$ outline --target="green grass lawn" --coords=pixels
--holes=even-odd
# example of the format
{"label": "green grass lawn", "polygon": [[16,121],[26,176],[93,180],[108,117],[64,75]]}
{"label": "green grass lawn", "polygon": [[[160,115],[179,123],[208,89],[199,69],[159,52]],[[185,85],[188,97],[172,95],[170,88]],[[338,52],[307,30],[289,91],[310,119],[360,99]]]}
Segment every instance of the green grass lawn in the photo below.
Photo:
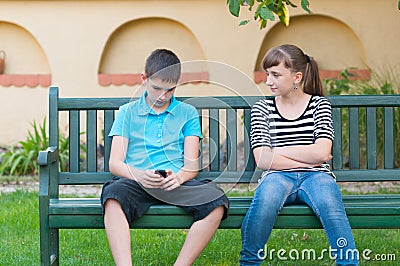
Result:
{"label": "green grass lawn", "polygon": [[[0,213],[0,265],[40,265],[38,197],[37,192],[18,191],[11,193],[0,193],[1,208]],[[113,262],[104,229],[86,230],[60,230],[60,243],[61,265],[113,265]],[[172,265],[186,236],[187,230],[132,230],[132,255],[135,265]],[[264,265],[335,265],[326,254],[324,260],[317,260],[313,261],[307,260],[291,260],[288,255],[291,249],[295,249],[301,253],[304,249],[314,249],[318,258],[321,251],[329,247],[323,230],[274,230],[268,244],[268,253],[272,249],[286,249],[287,261],[277,259],[275,251],[273,261],[267,258]],[[359,229],[354,231],[357,247],[360,252],[366,249],[372,250],[371,261],[361,260],[361,265],[400,265],[400,230],[371,230]],[[241,247],[240,230],[225,230],[218,230],[214,238],[201,255],[194,265],[238,265],[239,254]],[[388,257],[394,254],[396,258],[391,257],[389,261],[380,261],[372,260],[377,253]]]}

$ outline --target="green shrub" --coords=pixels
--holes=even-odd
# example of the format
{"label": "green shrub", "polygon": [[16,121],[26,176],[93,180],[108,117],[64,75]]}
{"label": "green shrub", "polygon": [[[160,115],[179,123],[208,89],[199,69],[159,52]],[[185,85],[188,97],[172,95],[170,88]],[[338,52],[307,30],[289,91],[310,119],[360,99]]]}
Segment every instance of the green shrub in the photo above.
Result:
{"label": "green shrub", "polygon": [[343,70],[339,73],[337,77],[325,79],[323,82],[326,91],[328,95],[333,95],[350,94],[351,87],[354,82],[352,78],[356,77],[354,76],[356,75],[350,72],[352,70],[356,70],[353,68],[348,68]]}
{"label": "green shrub", "polygon": [[[20,141],[17,146],[12,146],[4,153],[0,154],[0,176],[5,175],[37,175],[39,171],[39,167],[37,163],[37,160],[39,152],[46,149],[49,145],[49,139],[46,132],[46,118],[44,118],[43,123],[40,125],[35,122],[31,123],[32,127],[32,131],[28,131],[28,138],[24,141]],[[65,169],[68,167],[69,139],[65,137],[60,136],[59,147],[59,157],[61,169]]]}
{"label": "green shrub", "polygon": [[[400,82],[395,70],[390,67],[384,67],[377,71],[371,71],[371,77],[369,81],[357,80],[355,73],[350,72],[356,68],[349,68],[344,70],[339,73],[338,77],[324,80],[325,91],[326,91],[328,95],[365,95],[388,94],[400,94]],[[361,158],[366,158],[366,149],[365,145],[366,131],[366,108],[361,108],[359,112],[359,130],[360,138]],[[394,110],[394,119],[398,122],[394,124],[395,147],[395,151],[400,151],[400,121],[400,108],[396,107]],[[384,146],[383,139],[378,137],[377,140],[377,163],[378,168],[383,168],[383,148]],[[348,109],[342,109],[342,128],[343,132],[348,132]],[[343,155],[344,157],[348,157],[348,135],[344,134],[342,139]],[[384,125],[384,108],[377,108],[377,125]],[[395,153],[395,167],[400,167],[400,152]],[[377,136],[382,136],[384,133],[384,127],[377,127]],[[361,167],[365,167],[366,161],[361,159]]]}

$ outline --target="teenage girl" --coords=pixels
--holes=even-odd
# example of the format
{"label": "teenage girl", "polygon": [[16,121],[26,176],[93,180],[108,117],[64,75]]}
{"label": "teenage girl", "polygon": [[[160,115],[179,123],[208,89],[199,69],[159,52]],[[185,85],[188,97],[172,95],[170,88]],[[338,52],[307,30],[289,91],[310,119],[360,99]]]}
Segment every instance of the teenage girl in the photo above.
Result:
{"label": "teenage girl", "polygon": [[326,232],[332,252],[329,256],[336,258],[336,265],[358,265],[358,257],[352,232],[342,201],[341,193],[327,162],[332,158],[331,153],[332,143],[334,136],[330,102],[323,96],[323,91],[317,64],[314,59],[307,55],[299,48],[293,45],[281,45],[268,51],[262,62],[262,66],[267,74],[267,84],[270,88],[273,98],[260,100],[252,107],[250,139],[257,167],[264,170],[249,209],[243,222],[241,230],[242,236],[241,265],[260,265],[264,259],[269,257],[264,254],[267,242],[278,214],[283,206],[290,204],[304,203],[311,207],[320,220]]}

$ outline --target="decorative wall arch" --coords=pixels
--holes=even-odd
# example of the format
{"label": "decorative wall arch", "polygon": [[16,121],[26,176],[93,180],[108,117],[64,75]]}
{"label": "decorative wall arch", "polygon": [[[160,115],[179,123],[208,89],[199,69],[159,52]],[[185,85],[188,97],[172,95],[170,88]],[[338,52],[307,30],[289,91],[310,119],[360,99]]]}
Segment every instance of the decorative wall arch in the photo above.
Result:
{"label": "decorative wall arch", "polygon": [[0,21],[0,38],[2,39],[0,50],[4,51],[4,68],[0,76],[0,85],[6,87],[11,86],[15,86],[19,87],[24,86],[35,87],[39,85],[43,87],[48,87],[51,83],[51,77],[49,63],[41,46],[31,33],[24,28],[16,24],[8,22]]}
{"label": "decorative wall arch", "polygon": [[[140,75],[143,71],[146,58],[155,48],[166,48],[175,52],[182,62],[196,60],[204,60],[205,56],[202,47],[192,32],[184,25],[177,21],[165,18],[154,17],[134,20],[123,24],[112,33],[107,42],[103,51],[99,66],[99,84],[104,86],[113,85],[133,85],[142,83]],[[183,72],[181,81],[189,79],[199,82],[208,80],[208,72],[186,73]]]}
{"label": "decorative wall arch", "polygon": [[370,79],[370,73],[366,66],[367,64],[367,59],[364,47],[357,35],[349,26],[337,19],[328,16],[320,15],[299,15],[291,18],[290,26],[286,27],[280,23],[273,26],[267,33],[261,46],[255,66],[255,71],[254,80],[258,83],[265,81],[266,77],[264,72],[261,68],[261,62],[266,52],[272,47],[286,43],[289,43],[297,45],[314,58],[319,64],[322,79],[331,78],[335,78],[344,69],[353,67],[357,69],[356,74],[359,79]]}

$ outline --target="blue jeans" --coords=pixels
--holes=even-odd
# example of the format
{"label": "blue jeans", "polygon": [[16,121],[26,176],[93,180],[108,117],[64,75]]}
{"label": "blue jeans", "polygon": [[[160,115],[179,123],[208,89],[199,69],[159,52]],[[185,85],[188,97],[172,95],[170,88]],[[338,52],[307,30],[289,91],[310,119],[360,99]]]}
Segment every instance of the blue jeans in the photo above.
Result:
{"label": "blue jeans", "polygon": [[331,175],[321,172],[285,172],[282,171],[269,174],[262,179],[258,186],[249,209],[243,221],[241,230],[242,236],[242,248],[240,261],[240,265],[260,265],[264,258],[269,258],[269,254],[263,254],[263,251],[270,235],[274,224],[280,210],[286,204],[305,203],[312,208],[314,212],[320,220],[326,232],[331,249],[336,256],[336,265],[358,265],[358,258],[354,240],[348,219],[346,215],[342,200],[340,189]]}

